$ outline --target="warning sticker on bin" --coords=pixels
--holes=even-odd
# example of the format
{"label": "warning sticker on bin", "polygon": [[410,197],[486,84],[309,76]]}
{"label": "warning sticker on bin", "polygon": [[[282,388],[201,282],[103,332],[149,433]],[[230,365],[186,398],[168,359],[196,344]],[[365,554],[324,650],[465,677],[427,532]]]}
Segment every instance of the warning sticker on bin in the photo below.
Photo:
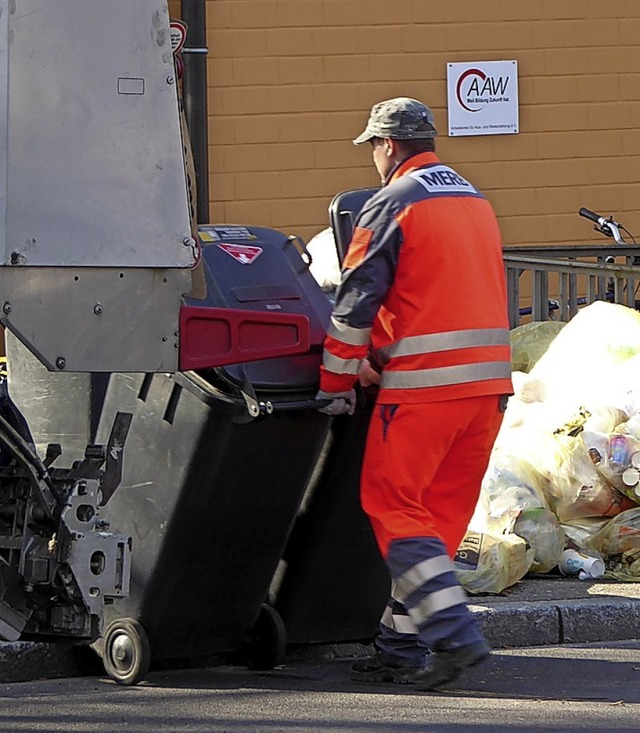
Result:
{"label": "warning sticker on bin", "polygon": [[217,243],[217,246],[236,260],[242,264],[252,264],[259,256],[264,251],[261,247],[249,245],[243,245],[227,243]]}
{"label": "warning sticker on bin", "polygon": [[239,226],[200,226],[198,228],[200,239],[205,242],[229,241],[240,240],[256,240],[257,238],[247,227]]}

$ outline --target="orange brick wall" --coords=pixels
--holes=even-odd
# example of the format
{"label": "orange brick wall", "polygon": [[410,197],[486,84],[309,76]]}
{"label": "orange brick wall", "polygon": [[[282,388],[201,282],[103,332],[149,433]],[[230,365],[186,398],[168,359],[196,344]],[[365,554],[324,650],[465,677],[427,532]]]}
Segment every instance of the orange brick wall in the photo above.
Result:
{"label": "orange brick wall", "polygon": [[[355,148],[350,140],[363,129],[370,105],[384,98],[402,95],[418,97],[433,107],[441,134],[437,153],[485,191],[498,213],[506,245],[598,241],[588,222],[576,215],[581,205],[611,215],[640,235],[640,0],[482,0],[453,0],[434,4],[423,0],[343,0],[207,0],[211,219],[217,222],[266,225],[309,238],[328,225],[327,208],[333,195],[341,190],[378,183],[368,147]],[[447,138],[446,65],[450,61],[518,60],[521,132],[517,135]],[[172,13],[179,18],[179,1],[169,3]]]}

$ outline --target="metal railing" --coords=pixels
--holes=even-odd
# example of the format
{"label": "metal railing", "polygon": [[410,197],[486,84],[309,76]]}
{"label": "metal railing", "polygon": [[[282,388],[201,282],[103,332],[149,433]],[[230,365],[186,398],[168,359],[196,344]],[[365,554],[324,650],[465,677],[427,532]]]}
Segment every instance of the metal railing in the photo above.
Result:
{"label": "metal railing", "polygon": [[[625,305],[634,308],[639,307],[640,283],[640,246],[608,247],[583,245],[573,246],[550,245],[545,247],[505,248],[503,256],[507,280],[510,327],[514,328],[520,324],[523,317],[530,316],[533,321],[555,320],[568,321],[577,313],[580,307],[598,300],[604,300]],[[530,278],[530,307],[523,306],[522,275]]]}

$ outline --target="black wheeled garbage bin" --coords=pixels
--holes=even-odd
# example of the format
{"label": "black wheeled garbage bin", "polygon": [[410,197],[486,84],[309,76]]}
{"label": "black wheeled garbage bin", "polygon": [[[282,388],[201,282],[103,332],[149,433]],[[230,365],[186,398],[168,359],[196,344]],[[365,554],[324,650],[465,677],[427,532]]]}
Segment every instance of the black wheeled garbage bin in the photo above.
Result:
{"label": "black wheeled garbage bin", "polygon": [[[121,664],[116,657],[118,645],[131,646],[128,654],[133,660],[137,639],[120,630],[119,643],[110,628],[119,629],[123,619],[133,619],[143,628],[153,659],[186,658],[238,650],[243,646],[259,618],[273,573],[279,561],[312,470],[326,435],[327,421],[314,409],[283,409],[272,394],[273,414],[246,421],[246,407],[239,402],[226,402],[224,392],[199,375],[116,375],[111,377],[104,408],[105,427],[114,410],[134,413],[126,448],[123,480],[102,514],[114,529],[133,538],[130,596],[106,608],[102,655],[111,676],[126,676],[134,665],[127,656]],[[285,640],[273,639],[274,649]]]}
{"label": "black wheeled garbage bin", "polygon": [[300,244],[274,230],[257,227],[201,227],[207,299],[190,301],[202,307],[253,309],[305,314],[309,320],[311,348],[308,353],[172,375],[114,374],[110,377],[97,436],[108,427],[116,410],[132,413],[121,485],[107,505],[104,516],[113,528],[132,537],[131,591],[127,598],[105,609],[104,634],[98,646],[109,674],[125,684],[142,676],[151,659],[185,658],[240,650],[257,627],[274,636],[264,643],[274,651],[273,664],[284,649],[284,630],[276,612],[265,604],[270,584],[329,429],[330,420],[318,412],[315,400],[323,339],[330,311],[329,303],[309,273]]}

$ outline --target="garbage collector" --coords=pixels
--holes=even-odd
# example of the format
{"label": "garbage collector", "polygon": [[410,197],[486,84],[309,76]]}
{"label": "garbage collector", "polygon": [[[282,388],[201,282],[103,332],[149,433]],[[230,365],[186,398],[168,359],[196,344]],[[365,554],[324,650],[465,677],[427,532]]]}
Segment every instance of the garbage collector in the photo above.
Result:
{"label": "garbage collector", "polygon": [[353,141],[355,145],[369,143],[383,187],[366,203],[358,217],[342,268],[341,279],[325,343],[318,398],[332,400],[323,410],[329,414],[354,413],[356,383],[380,386],[369,429],[361,474],[361,501],[391,575],[391,594],[375,640],[376,654],[353,664],[354,678],[377,682],[411,683],[424,690],[437,688],[487,657],[491,651],[466,603],[466,596],[455,576],[453,559],[474,511],[491,450],[501,424],[507,395],[512,394],[508,315],[500,231],[491,205],[475,186],[439,160],[435,153],[436,132],[432,110],[416,99],[401,97],[374,104],[365,131]]}

